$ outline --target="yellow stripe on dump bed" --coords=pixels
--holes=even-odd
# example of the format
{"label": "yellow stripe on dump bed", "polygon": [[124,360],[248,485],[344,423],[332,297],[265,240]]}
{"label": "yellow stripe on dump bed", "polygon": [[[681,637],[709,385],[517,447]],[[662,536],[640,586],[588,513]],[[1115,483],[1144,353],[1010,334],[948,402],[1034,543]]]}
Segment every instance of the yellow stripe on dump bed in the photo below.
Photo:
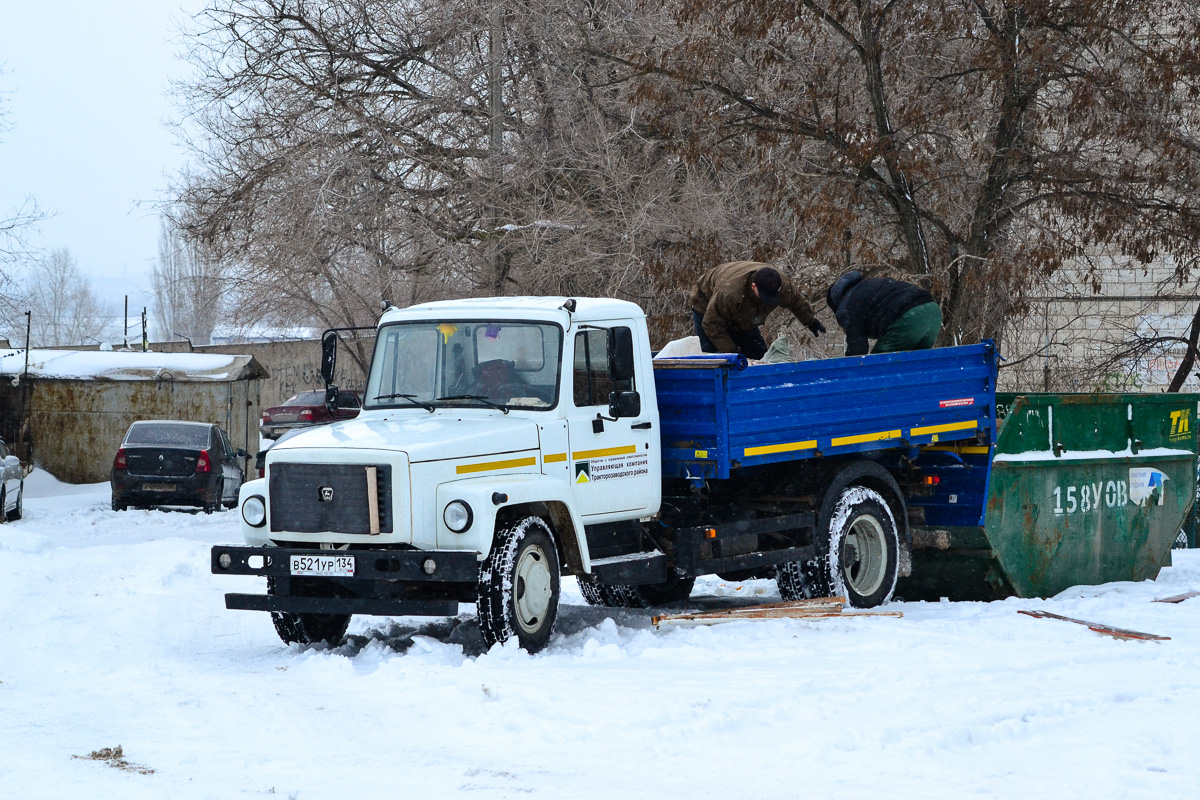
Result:
{"label": "yellow stripe on dump bed", "polygon": [[552,463],[565,462],[567,458],[567,453],[558,453],[556,454],[548,454],[543,457],[543,463]]}
{"label": "yellow stripe on dump bed", "polygon": [[843,437],[837,437],[832,439],[832,446],[848,445],[901,438],[901,429]]}
{"label": "yellow stripe on dump bed", "polygon": [[910,435],[916,436],[941,433],[945,432],[976,429],[979,423],[975,420],[931,426],[911,428]]}
{"label": "yellow stripe on dump bed", "polygon": [[928,446],[924,448],[928,450],[954,452],[961,454],[985,454],[989,453],[989,447],[985,446],[957,446],[953,444],[949,445],[944,445]]}
{"label": "yellow stripe on dump bed", "polygon": [[746,448],[744,450],[744,457],[763,455],[812,449],[816,449],[817,445],[816,439],[804,441]]}
{"label": "yellow stripe on dump bed", "polygon": [[456,467],[456,474],[462,474],[529,466],[535,466],[537,462],[535,456],[515,459],[471,464],[460,465]]}
{"label": "yellow stripe on dump bed", "polygon": [[581,451],[576,451],[572,453],[573,459],[588,459],[630,454],[636,453],[637,449],[636,445],[627,445],[618,447]]}

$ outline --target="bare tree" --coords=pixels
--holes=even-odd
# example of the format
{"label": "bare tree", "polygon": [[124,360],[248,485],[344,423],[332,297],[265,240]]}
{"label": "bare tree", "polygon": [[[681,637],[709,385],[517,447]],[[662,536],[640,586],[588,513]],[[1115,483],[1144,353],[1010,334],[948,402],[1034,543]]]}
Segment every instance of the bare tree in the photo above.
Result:
{"label": "bare tree", "polygon": [[1182,0],[1150,4],[1125,0],[943,0],[918,4],[862,0],[738,0],[716,6],[699,0],[669,2],[679,29],[649,47],[605,55],[641,75],[640,97],[674,151],[693,161],[708,159],[730,171],[754,176],[768,205],[795,222],[801,251],[826,264],[858,263],[923,279],[942,297],[949,342],[999,335],[1008,314],[1021,311],[1028,287],[1094,248],[1107,248],[1147,263],[1167,253],[1186,257],[1200,234],[1200,109],[1194,101],[1200,88],[1200,7]]}
{"label": "bare tree", "polygon": [[[94,294],[87,279],[80,273],[75,258],[66,247],[54,248],[48,255],[33,265],[23,277],[21,293],[16,304],[21,310],[28,309],[31,313],[31,346],[58,346],[98,344],[116,314]],[[23,313],[8,315],[9,334],[23,341],[25,317]]]}
{"label": "bare tree", "polygon": [[329,325],[363,324],[374,319],[380,298],[403,304],[445,296],[552,292],[624,296],[647,305],[660,337],[677,334],[686,316],[686,290],[694,276],[688,256],[702,253],[711,262],[734,256],[769,257],[786,252],[795,224],[762,210],[762,189],[703,160],[692,162],[671,152],[632,107],[628,76],[594,53],[633,41],[651,41],[661,20],[642,20],[627,0],[572,2],[494,0],[482,7],[457,0],[339,0],[325,3],[255,0],[214,4],[196,35],[193,56],[202,78],[183,88],[196,169],[180,180],[178,221],[235,267],[234,295],[240,318]]}
{"label": "bare tree", "polygon": [[208,345],[221,313],[221,300],[227,288],[226,270],[220,262],[206,253],[203,247],[184,239],[165,218],[161,221],[158,248],[158,259],[151,274],[154,294],[154,321],[158,329],[158,336],[164,339],[180,336],[186,337],[193,345]]}
{"label": "bare tree", "polygon": [[[29,242],[28,236],[46,216],[33,197],[27,196],[18,207],[6,213],[0,211],[0,315],[10,317],[17,313],[16,298],[19,294],[19,288],[14,280],[12,269],[18,262],[32,258],[34,254]],[[7,105],[0,95],[0,134],[5,133],[11,126]]]}

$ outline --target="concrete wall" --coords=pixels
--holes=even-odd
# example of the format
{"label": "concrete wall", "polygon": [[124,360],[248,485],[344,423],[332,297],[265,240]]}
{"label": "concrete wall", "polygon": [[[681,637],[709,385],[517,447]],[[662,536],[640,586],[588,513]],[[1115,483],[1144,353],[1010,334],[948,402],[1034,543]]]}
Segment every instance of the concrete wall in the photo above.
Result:
{"label": "concrete wall", "polygon": [[[113,457],[129,425],[140,419],[175,419],[216,423],[226,431],[235,448],[242,448],[252,455],[258,451],[262,379],[221,382],[129,381],[95,381],[27,379],[21,383],[32,387],[28,405],[28,426],[32,442],[34,463],[67,483],[94,483],[108,480]],[[0,408],[14,405],[10,395],[23,389],[0,383]]]}
{"label": "concrete wall", "polygon": [[[1185,354],[1184,344],[1167,344],[1143,356],[1122,355],[1138,338],[1185,336],[1200,299],[1194,284],[1177,285],[1174,262],[1168,259],[1144,267],[1127,258],[1099,257],[1091,259],[1100,289],[1094,292],[1090,277],[1083,268],[1062,271],[1033,301],[1028,315],[1008,322],[1001,350],[1010,362],[1032,355],[1017,365],[1001,368],[1000,388],[1012,390],[1091,391],[1162,391],[1168,385]],[[1193,372],[1182,390],[1200,392],[1200,381]],[[1116,355],[1116,363],[1107,364]]]}

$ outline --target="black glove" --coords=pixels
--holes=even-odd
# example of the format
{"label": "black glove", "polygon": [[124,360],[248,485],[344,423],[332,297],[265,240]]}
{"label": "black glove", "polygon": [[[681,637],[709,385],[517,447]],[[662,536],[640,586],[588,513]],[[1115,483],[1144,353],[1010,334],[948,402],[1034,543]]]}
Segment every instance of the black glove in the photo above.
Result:
{"label": "black glove", "polygon": [[815,318],[807,324],[807,326],[814,336],[826,333],[826,327],[818,320]]}

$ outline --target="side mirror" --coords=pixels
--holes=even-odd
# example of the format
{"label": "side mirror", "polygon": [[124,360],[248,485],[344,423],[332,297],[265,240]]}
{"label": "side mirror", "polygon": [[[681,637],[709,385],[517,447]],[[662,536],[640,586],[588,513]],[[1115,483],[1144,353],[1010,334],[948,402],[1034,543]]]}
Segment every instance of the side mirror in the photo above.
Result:
{"label": "side mirror", "polygon": [[610,377],[615,381],[624,381],[632,379],[635,373],[635,365],[632,329],[627,327],[614,327],[607,330]]}
{"label": "side mirror", "polygon": [[338,409],[338,399],[339,391],[337,386],[332,384],[327,386],[325,392],[325,407],[332,413]]}
{"label": "side mirror", "polygon": [[622,391],[609,393],[609,416],[613,418],[636,417],[641,414],[641,405],[640,396],[637,391]]}
{"label": "side mirror", "polygon": [[4,463],[6,467],[13,468],[20,467],[20,458],[14,455],[9,455],[4,458]]}
{"label": "side mirror", "polygon": [[249,455],[246,450],[240,448],[235,451],[235,457],[239,459],[245,459],[249,457]]}
{"label": "side mirror", "polygon": [[[327,331],[322,338],[322,344],[321,373],[324,383],[328,386],[333,383],[335,377],[338,343],[337,333],[333,331]],[[330,405],[327,398],[327,405]]]}

